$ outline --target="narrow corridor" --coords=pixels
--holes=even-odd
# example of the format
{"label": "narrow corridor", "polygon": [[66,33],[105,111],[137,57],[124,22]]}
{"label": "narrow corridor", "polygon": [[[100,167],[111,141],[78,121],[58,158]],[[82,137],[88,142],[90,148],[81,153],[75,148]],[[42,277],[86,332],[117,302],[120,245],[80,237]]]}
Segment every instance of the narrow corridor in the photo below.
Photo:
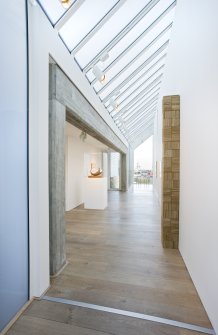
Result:
{"label": "narrow corridor", "polygon": [[[85,210],[80,206],[66,214],[67,244],[67,254],[68,264],[60,275],[52,280],[51,287],[46,295],[99,305],[134,312],[141,313],[210,328],[210,323],[178,250],[163,249],[160,240],[160,211],[158,203],[151,186],[135,186],[134,192],[109,192],[109,208],[103,211],[91,210]],[[195,335],[200,333],[171,326],[114,314],[42,300],[34,301],[9,332],[8,335],[43,334],[89,334],[144,335],[172,334]]]}

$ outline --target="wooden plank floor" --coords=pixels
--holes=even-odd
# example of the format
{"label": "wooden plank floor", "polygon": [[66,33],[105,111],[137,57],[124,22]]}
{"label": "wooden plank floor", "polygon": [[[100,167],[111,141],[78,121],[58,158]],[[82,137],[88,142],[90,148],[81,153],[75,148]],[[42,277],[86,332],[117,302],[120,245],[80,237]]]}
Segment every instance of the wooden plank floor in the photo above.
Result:
{"label": "wooden plank floor", "polygon": [[[69,263],[62,273],[56,278],[52,280],[52,285],[47,295],[86,302],[120,309],[152,315],[211,328],[210,323],[178,250],[163,249],[160,242],[160,210],[155,196],[149,186],[143,190],[139,188],[127,193],[115,192],[109,192],[109,206],[105,211],[85,210],[80,206],[66,214],[67,230],[67,256]],[[151,322],[102,312],[45,301],[35,301],[7,334],[13,335],[17,334],[47,334],[114,334],[119,335],[124,334],[145,335],[172,334],[190,335],[197,333]]]}

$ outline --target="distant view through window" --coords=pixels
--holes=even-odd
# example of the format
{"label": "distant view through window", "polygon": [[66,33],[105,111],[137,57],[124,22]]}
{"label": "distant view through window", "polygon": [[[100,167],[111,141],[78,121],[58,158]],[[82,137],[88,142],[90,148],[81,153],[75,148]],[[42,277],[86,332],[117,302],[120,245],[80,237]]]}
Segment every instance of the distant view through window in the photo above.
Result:
{"label": "distant view through window", "polygon": [[153,137],[151,137],[148,139],[137,148],[135,149],[134,154],[134,184],[144,184],[144,185],[148,184],[152,184],[153,180]]}

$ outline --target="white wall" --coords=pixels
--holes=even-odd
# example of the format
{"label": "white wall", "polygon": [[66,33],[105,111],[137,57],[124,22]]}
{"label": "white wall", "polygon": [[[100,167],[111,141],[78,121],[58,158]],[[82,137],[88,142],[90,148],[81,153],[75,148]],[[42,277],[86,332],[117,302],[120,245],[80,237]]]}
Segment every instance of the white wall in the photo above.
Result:
{"label": "white wall", "polygon": [[29,108],[29,205],[30,227],[30,297],[35,296],[39,297],[48,288],[50,283],[49,274],[49,214],[48,169],[48,123],[49,75],[49,54],[75,84],[123,142],[128,147],[126,140],[114,123],[83,75],[60,39],[56,30],[54,30],[47,18],[38,5],[33,6],[28,3],[29,7],[29,83],[30,87]]}
{"label": "white wall", "polygon": [[27,132],[27,49],[26,41],[27,41],[26,18],[26,4],[24,0],[19,0],[9,3],[5,2],[1,2],[0,18],[0,71],[1,75],[0,84],[0,181],[0,332],[25,303],[28,299],[28,200],[27,143],[28,139]]}
{"label": "white wall", "polygon": [[88,154],[101,153],[108,148],[102,144],[98,141],[88,135],[84,143],[80,138],[81,130],[78,129],[67,122],[66,121],[65,152],[65,194],[66,198],[65,200],[66,212],[78,206],[84,202],[84,186],[85,172],[86,174],[84,163],[84,156]]}
{"label": "white wall", "polygon": [[[218,0],[203,1],[195,0],[178,0],[176,15],[164,78],[161,96],[177,94],[181,95],[181,172],[180,195],[180,233],[179,248],[200,296],[216,331],[218,333],[218,219],[218,208],[217,204],[218,196],[218,97],[218,45],[217,41],[218,31],[218,22],[217,18]],[[161,109],[160,107],[154,134],[160,135],[156,142],[155,153],[158,161],[161,156]],[[156,183],[155,187],[160,193],[160,178]]]}

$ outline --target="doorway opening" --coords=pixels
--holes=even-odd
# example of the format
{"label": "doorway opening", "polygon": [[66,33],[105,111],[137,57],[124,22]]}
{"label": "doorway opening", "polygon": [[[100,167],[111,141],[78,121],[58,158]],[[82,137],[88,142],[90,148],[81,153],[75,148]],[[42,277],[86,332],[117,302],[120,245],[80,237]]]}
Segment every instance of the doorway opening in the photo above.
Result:
{"label": "doorway opening", "polygon": [[152,188],[153,182],[153,136],[152,136],[148,138],[148,139],[135,149],[134,154],[134,189],[136,190],[141,189]]}
{"label": "doorway opening", "polygon": [[112,152],[110,153],[109,154],[109,176],[109,189],[112,190],[120,190],[121,188],[121,180],[120,176],[121,170],[121,160],[120,153],[118,152]]}

